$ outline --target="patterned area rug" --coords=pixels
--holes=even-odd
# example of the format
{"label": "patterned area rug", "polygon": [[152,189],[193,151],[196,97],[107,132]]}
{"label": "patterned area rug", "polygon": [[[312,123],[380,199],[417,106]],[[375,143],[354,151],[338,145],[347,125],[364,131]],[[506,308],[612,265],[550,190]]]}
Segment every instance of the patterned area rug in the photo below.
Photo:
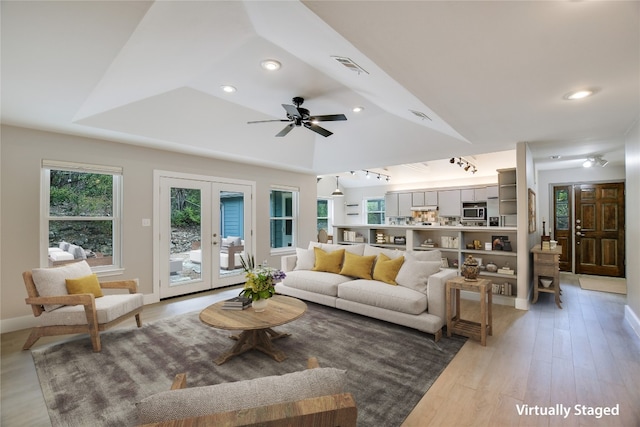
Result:
{"label": "patterned area rug", "polygon": [[233,344],[228,331],[217,330],[200,323],[197,313],[182,315],[147,324],[141,328],[113,330],[102,334],[102,353],[93,353],[88,336],[32,352],[42,390],[53,426],[133,426],[137,423],[135,403],[153,393],[168,390],[176,373],[186,372],[188,386],[198,386],[287,373],[305,369],[308,356],[317,356],[322,367],[332,367],[348,370],[348,391],[354,395],[358,409],[358,426],[399,426],[466,341],[463,337],[443,338],[436,344],[432,335],[336,309],[308,303],[308,310],[300,319],[275,329],[293,334],[274,343],[289,356],[281,364],[259,352],[248,352],[220,366],[214,365],[213,360]]}

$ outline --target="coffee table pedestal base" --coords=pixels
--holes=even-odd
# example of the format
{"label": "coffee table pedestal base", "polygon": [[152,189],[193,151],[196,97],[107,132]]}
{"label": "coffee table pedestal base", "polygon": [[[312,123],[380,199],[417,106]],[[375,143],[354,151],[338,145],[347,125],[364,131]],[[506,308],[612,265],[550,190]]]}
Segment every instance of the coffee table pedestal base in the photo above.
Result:
{"label": "coffee table pedestal base", "polygon": [[287,358],[284,352],[275,348],[272,344],[273,340],[290,336],[290,334],[277,332],[270,328],[263,329],[245,330],[239,335],[230,336],[232,339],[237,340],[236,344],[229,350],[214,360],[216,364],[220,365],[226,362],[232,358],[253,349],[260,351],[270,356],[276,361],[281,362]]}

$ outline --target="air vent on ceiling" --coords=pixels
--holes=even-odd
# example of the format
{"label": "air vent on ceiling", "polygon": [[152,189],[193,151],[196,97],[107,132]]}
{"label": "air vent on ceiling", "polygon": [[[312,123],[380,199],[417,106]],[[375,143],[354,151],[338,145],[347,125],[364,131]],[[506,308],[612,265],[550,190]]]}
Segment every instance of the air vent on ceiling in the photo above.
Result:
{"label": "air vent on ceiling", "polygon": [[413,110],[408,110],[416,116],[422,119],[427,119],[431,121],[432,121],[432,119],[424,113],[419,111]]}
{"label": "air vent on ceiling", "polygon": [[350,70],[359,73],[357,74],[364,73],[369,74],[369,73],[349,58],[346,57],[332,56],[332,58],[345,67]]}

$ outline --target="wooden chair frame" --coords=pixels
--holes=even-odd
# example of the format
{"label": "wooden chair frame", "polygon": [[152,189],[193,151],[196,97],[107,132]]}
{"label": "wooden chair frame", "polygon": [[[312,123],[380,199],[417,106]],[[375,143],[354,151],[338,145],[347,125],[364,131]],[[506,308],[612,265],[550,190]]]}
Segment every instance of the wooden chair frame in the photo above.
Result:
{"label": "wooden chair frame", "polygon": [[[40,297],[35,285],[31,271],[24,271],[23,278],[29,296],[24,301],[31,306],[34,316],[38,317],[45,311],[43,305],[51,304],[74,305],[83,305],[87,320],[87,324],[79,325],[67,325],[37,326],[33,328],[23,347],[23,351],[30,349],[40,337],[49,336],[82,333],[89,333],[94,352],[101,352],[100,332],[106,330],[128,318],[134,315],[138,328],[142,325],[140,317],[142,306],[107,323],[98,323],[94,294],[82,294]],[[104,282],[99,283],[102,289],[127,289],[130,294],[137,293],[138,281],[135,279],[131,280]]]}
{"label": "wooden chair frame", "polygon": [[[287,426],[304,427],[355,427],[357,419],[357,410],[354,398],[350,393],[342,393],[259,407],[206,415],[143,425],[142,427],[185,427],[208,426],[238,427],[242,426],[279,427]],[[176,374],[171,390],[186,389],[186,373]],[[311,369],[319,367],[316,357],[310,357],[306,368]]]}

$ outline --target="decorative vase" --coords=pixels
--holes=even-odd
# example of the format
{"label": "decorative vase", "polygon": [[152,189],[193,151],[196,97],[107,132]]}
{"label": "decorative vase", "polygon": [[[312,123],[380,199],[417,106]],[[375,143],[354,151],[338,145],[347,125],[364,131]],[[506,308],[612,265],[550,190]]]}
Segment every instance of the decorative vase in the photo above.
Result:
{"label": "decorative vase", "polygon": [[466,281],[476,281],[478,276],[479,271],[478,262],[474,259],[472,255],[469,255],[462,266],[461,272],[464,277]]}
{"label": "decorative vase", "polygon": [[488,262],[486,266],[486,271],[494,273],[498,271],[498,267],[495,263],[491,262]]}
{"label": "decorative vase", "polygon": [[259,299],[257,300],[252,301],[252,308],[253,306],[255,312],[264,312],[268,304],[268,299]]}

